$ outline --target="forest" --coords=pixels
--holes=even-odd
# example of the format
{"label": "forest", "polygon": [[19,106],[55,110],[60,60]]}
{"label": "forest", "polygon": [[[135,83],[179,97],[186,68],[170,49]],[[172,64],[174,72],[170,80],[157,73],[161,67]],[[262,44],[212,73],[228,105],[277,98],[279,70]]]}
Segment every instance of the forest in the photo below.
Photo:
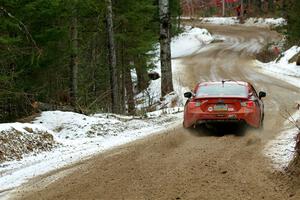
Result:
{"label": "forest", "polygon": [[[135,114],[135,104],[134,95],[147,88],[149,81],[148,71],[154,67],[153,59],[155,50],[161,38],[160,27],[159,0],[88,0],[84,1],[76,0],[0,0],[0,122],[8,122],[30,115],[40,109],[53,109],[68,110],[85,113],[100,112],[110,112],[126,114]],[[252,8],[252,15],[282,16],[288,19],[288,24],[284,30],[291,43],[299,45],[300,31],[300,22],[297,9],[300,5],[299,0],[274,1],[242,0],[235,2],[234,6],[242,2]],[[180,15],[191,14],[189,9],[193,10],[192,14],[203,16],[221,15],[220,2],[213,0],[169,0],[169,7],[171,36],[174,36],[180,32]],[[131,74],[133,69],[137,75],[137,80],[133,80]],[[112,41],[114,45],[114,56],[110,53]],[[231,10],[227,9],[226,16],[234,14]],[[258,9],[262,12],[253,12]]]}
{"label": "forest", "polygon": [[[153,56],[151,52],[159,41],[159,17],[158,0],[130,0],[112,1],[112,11],[116,58],[116,70],[115,74],[117,81],[113,86],[117,86],[118,100],[113,107],[119,107],[113,111],[111,92],[112,88],[111,71],[109,60],[108,15],[108,1],[90,0],[85,1],[75,0],[1,0],[0,9],[1,22],[0,27],[0,68],[0,122],[8,121],[25,116],[30,115],[35,102],[42,102],[50,105],[61,106],[66,109],[75,109],[80,112],[98,111],[124,113],[130,112],[134,109],[133,92],[133,85],[130,74],[133,68],[137,74],[136,92],[141,91],[147,87],[148,79],[147,70],[154,66],[150,62]],[[178,0],[171,0],[170,5],[172,21],[175,25],[180,13]],[[173,35],[178,31],[174,25]]]}

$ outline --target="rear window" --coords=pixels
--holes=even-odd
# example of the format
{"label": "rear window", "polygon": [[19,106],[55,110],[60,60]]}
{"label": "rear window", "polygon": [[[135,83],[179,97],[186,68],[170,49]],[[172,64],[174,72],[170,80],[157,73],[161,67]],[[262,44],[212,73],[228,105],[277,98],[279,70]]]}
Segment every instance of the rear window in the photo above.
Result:
{"label": "rear window", "polygon": [[245,85],[241,85],[233,83],[227,83],[225,82],[224,84],[220,83],[213,84],[201,85],[196,93],[196,96],[199,97],[224,97],[228,96],[228,97],[232,96],[237,97],[248,97],[247,87]]}

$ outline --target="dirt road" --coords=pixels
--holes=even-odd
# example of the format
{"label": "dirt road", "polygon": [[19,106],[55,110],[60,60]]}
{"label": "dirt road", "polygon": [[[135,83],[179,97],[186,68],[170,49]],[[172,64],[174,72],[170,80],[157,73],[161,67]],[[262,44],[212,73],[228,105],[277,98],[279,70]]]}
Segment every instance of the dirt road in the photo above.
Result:
{"label": "dirt road", "polygon": [[300,198],[299,188],[295,187],[286,175],[275,172],[270,168],[270,160],[261,154],[264,144],[278,134],[283,125],[283,120],[279,114],[280,109],[291,108],[296,99],[300,99],[299,89],[277,79],[255,72],[252,60],[255,54],[264,44],[280,38],[277,34],[266,29],[246,27],[205,26],[213,33],[226,38],[226,42],[220,43],[212,43],[203,49],[196,55],[181,59],[184,67],[180,78],[184,85],[190,87],[194,86],[196,82],[203,80],[211,80],[230,79],[251,81],[257,89],[261,89],[267,92],[268,96],[265,100],[266,106],[265,127],[264,131],[244,130],[237,127],[224,127],[223,136],[217,135],[213,132],[202,129],[191,131],[184,130],[180,124],[162,134],[146,138],[91,158],[64,169],[33,179],[11,197],[15,199],[131,199],[217,199],[226,199],[230,200],[239,199],[265,199],[276,200]]}

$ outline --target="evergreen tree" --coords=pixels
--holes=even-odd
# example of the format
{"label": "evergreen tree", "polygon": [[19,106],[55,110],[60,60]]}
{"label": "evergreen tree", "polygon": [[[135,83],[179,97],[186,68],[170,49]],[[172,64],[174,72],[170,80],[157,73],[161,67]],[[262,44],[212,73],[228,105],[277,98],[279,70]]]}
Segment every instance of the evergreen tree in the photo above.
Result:
{"label": "evergreen tree", "polygon": [[[83,1],[75,0],[1,0],[0,13],[0,121],[10,121],[32,113],[32,103],[37,101],[47,103],[54,106],[76,105],[84,111],[111,111],[113,101],[111,95],[111,89],[113,85],[117,86],[116,92],[119,96],[119,112],[134,112],[133,85],[130,74],[131,69],[135,68],[138,73],[139,89],[143,91],[148,85],[147,71],[151,65],[150,61],[154,55],[149,54],[159,40],[158,0],[125,0],[113,1],[112,10],[114,14],[112,20],[114,24],[113,30],[114,34],[116,57],[116,81],[114,85],[110,80],[109,43],[106,15],[107,7],[106,1],[90,0]],[[172,15],[172,21],[175,25],[179,10],[179,0],[172,0],[170,6],[174,11]]]}
{"label": "evergreen tree", "polygon": [[300,15],[299,11],[300,5],[300,1],[298,0],[286,0],[285,3],[284,7],[287,18],[288,25],[287,26],[287,34],[290,45],[291,44],[295,45],[295,44],[299,46],[300,44]]}

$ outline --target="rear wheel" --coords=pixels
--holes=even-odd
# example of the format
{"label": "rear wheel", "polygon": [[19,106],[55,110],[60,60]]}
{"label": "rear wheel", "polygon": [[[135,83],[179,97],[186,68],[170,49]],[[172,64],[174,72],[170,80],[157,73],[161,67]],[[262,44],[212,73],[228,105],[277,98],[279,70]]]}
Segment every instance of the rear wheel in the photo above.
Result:
{"label": "rear wheel", "polygon": [[194,129],[195,127],[195,125],[187,126],[183,120],[183,128],[188,129]]}
{"label": "rear wheel", "polygon": [[183,128],[187,129],[190,128],[185,125],[185,121],[183,121],[182,126],[183,124]]}

